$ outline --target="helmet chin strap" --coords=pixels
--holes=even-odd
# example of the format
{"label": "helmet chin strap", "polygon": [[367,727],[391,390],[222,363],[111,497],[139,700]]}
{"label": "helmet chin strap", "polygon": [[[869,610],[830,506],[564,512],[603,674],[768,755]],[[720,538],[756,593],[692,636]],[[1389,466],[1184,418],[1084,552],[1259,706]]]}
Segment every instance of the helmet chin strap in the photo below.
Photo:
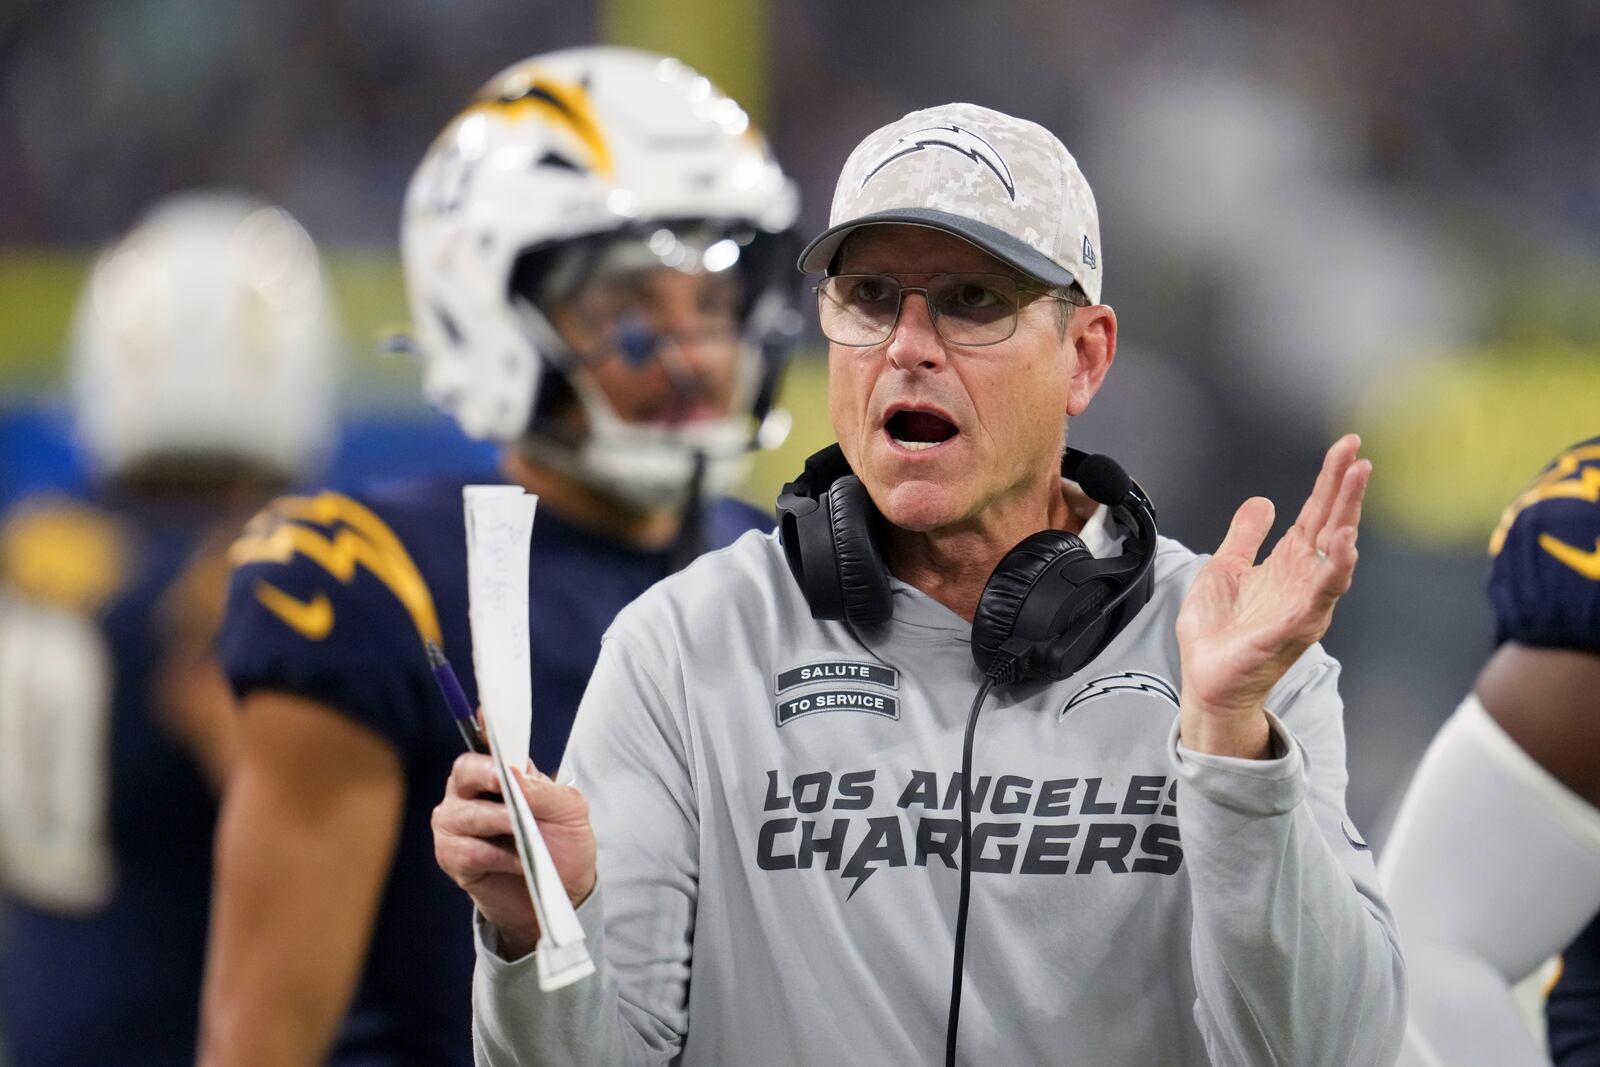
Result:
{"label": "helmet chin strap", "polygon": [[684,506],[689,502],[697,457],[703,457],[704,471],[698,489],[701,496],[725,494],[737,486],[748,466],[748,449],[740,447],[732,454],[715,446],[698,448],[681,442],[599,444],[591,440],[576,446],[544,433],[530,433],[518,445],[529,458],[594,489],[613,500],[642,511]]}
{"label": "helmet chin strap", "polygon": [[670,550],[669,561],[670,570],[674,573],[683,569],[701,555],[705,548],[706,542],[704,527],[704,502],[703,483],[707,464],[704,452],[696,451],[688,491],[688,496],[681,514],[679,532]]}

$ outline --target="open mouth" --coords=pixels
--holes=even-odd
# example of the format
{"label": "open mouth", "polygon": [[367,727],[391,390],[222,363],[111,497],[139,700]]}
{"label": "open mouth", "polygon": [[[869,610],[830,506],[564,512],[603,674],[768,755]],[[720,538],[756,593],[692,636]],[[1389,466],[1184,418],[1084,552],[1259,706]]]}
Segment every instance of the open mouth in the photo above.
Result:
{"label": "open mouth", "polygon": [[934,447],[956,436],[959,431],[954,424],[934,412],[919,410],[902,410],[893,414],[885,423],[885,431],[896,444],[910,451],[918,451]]}

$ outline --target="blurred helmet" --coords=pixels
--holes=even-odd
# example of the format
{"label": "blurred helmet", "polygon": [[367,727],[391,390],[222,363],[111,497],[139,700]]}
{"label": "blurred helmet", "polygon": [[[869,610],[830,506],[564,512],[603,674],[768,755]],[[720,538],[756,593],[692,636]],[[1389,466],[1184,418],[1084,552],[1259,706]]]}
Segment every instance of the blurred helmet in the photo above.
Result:
{"label": "blurred helmet", "polygon": [[78,436],[99,476],[114,477],[153,463],[237,464],[289,479],[303,474],[324,455],[333,434],[336,330],[316,250],[303,228],[284,210],[247,196],[221,191],[174,195],[153,207],[130,233],[99,256],[78,303],[71,346],[72,382]]}
{"label": "blurred helmet", "polygon": [[[642,507],[681,502],[698,466],[706,494],[730,488],[759,433],[800,319],[794,309],[797,192],[740,106],[675,58],[629,49],[595,46],[552,53],[517,63],[488,82],[429,149],[409,185],[401,228],[402,252],[416,344],[425,363],[425,394],[474,437],[510,442],[619,500]],[[739,378],[729,414],[671,425],[622,419],[545,312],[551,303],[607,270],[670,267],[687,273],[724,272],[738,281]],[[651,358],[653,339],[623,326],[613,349],[635,365]],[[553,417],[570,401],[581,405],[587,431],[578,439],[560,432]]]}

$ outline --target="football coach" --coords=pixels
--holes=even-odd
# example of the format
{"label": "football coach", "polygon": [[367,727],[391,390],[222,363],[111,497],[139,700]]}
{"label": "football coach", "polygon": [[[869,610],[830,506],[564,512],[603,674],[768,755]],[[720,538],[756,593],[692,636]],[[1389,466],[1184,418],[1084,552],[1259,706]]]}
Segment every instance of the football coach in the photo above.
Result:
{"label": "football coach", "polygon": [[829,411],[838,445],[813,457],[780,497],[778,533],[747,536],[657,585],[619,615],[609,631],[556,780],[532,771],[521,782],[585,929],[599,972],[552,994],[537,988],[535,920],[487,756],[461,756],[433,819],[438,862],[476,901],[475,1039],[481,1064],[814,1064],[1389,1065],[1404,1021],[1404,968],[1367,848],[1348,820],[1338,664],[1317,643],[1353,576],[1361,501],[1371,471],[1352,436],[1334,443],[1296,520],[1259,562],[1275,509],[1265,498],[1246,500],[1209,558],[1157,535],[1151,502],[1115,462],[1064,447],[1069,420],[1087,408],[1114,361],[1118,322],[1101,298],[1103,261],[1094,196],[1071,154],[1041,126],[969,104],[917,111],[867,136],[844,164],[827,229],[804,251],[829,349]]}

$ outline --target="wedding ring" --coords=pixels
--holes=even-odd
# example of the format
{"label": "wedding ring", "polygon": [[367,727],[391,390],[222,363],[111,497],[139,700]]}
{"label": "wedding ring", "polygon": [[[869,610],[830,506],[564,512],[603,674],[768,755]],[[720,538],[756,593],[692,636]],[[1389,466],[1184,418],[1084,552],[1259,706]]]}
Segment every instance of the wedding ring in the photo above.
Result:
{"label": "wedding ring", "polygon": [[1318,561],[1325,564],[1329,558],[1328,553],[1318,547],[1315,551],[1315,555]]}

